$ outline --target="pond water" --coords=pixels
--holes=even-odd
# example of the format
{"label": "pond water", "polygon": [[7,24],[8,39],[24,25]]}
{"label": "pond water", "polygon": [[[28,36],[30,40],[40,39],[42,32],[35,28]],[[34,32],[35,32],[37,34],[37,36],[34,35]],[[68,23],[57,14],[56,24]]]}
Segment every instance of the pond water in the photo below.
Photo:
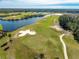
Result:
{"label": "pond water", "polygon": [[19,28],[27,25],[32,24],[36,22],[42,18],[43,17],[32,17],[34,18],[22,19],[24,20],[12,21],[6,21],[0,20],[0,24],[2,24],[4,32],[5,31],[13,31]]}

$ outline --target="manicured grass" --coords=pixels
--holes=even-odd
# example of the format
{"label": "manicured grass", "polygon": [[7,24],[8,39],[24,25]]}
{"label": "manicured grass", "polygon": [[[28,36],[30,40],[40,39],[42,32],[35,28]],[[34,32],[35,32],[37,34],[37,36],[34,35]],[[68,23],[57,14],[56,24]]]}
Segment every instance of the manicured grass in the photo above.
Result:
{"label": "manicured grass", "polygon": [[46,57],[46,59],[55,59],[55,57],[60,57],[58,58],[63,59],[63,54],[62,47],[61,43],[59,39],[59,35],[62,34],[60,32],[56,32],[56,31],[50,28],[50,26],[52,26],[55,21],[56,23],[59,16],[51,16],[49,17],[48,17],[44,19],[39,21],[35,24],[30,25],[26,27],[24,27],[15,31],[13,34],[14,34],[21,30],[32,29],[30,30],[34,30],[38,33],[34,36],[26,35],[26,36],[19,38],[18,38],[21,42],[23,44],[26,46],[27,46],[32,49],[38,53],[44,53]]}
{"label": "manicured grass", "polygon": [[[64,59],[62,47],[62,45],[59,38],[59,35],[63,34],[62,33],[55,30],[49,27],[52,26],[57,23],[58,23],[58,20],[59,16],[50,16],[48,17],[43,19],[34,24],[28,25],[30,26],[25,26],[15,31],[11,32],[12,36],[12,37],[19,32],[19,31],[24,30],[30,29],[36,31],[37,33],[37,34],[33,36],[29,35],[23,36],[25,37],[20,37],[19,39],[19,37],[15,39],[14,37],[13,40],[13,49],[16,51],[12,53],[16,54],[15,55],[15,58],[18,59],[34,59],[34,56],[38,55],[36,54],[44,53],[45,57],[45,59],[56,59],[54,58],[59,57],[59,59]],[[79,53],[79,45],[73,38],[73,36],[69,35],[71,36],[66,36],[63,38],[67,46],[68,53],[69,59],[76,59],[74,58],[79,59],[79,55],[78,57]],[[2,40],[1,38],[1,45],[4,41],[5,43],[5,38],[9,39],[8,37],[4,37]],[[5,56],[7,52],[5,53],[4,51],[0,50],[3,54],[2,56]],[[12,52],[12,49],[11,50]]]}
{"label": "manicured grass", "polygon": [[75,38],[71,35],[68,36],[66,36],[65,35],[64,40],[67,46],[68,53],[69,59],[79,59],[79,42],[78,44],[76,40],[73,39]]}
{"label": "manicured grass", "polygon": [[[54,24],[59,21],[57,19],[59,18],[56,16],[52,17],[51,15],[51,17],[47,17],[47,18],[40,21],[35,24],[25,27],[22,28],[17,31],[27,29],[32,29],[36,31],[37,33],[37,35],[33,36],[31,36],[27,35],[21,38],[18,39],[21,40],[22,43],[30,47],[31,48],[32,48],[38,52],[40,53],[41,52],[45,53],[46,57],[50,59],[54,59],[55,55],[56,56],[60,57],[60,59],[64,59],[63,56],[63,52],[61,44],[58,36],[61,34],[61,33],[49,28],[49,26]],[[67,45],[67,47],[69,59],[76,59],[74,58],[79,59],[79,55],[78,57],[79,53],[79,44],[74,40],[73,36],[69,35],[71,36],[66,36],[65,35],[64,40]],[[16,30],[15,32],[17,32]]]}

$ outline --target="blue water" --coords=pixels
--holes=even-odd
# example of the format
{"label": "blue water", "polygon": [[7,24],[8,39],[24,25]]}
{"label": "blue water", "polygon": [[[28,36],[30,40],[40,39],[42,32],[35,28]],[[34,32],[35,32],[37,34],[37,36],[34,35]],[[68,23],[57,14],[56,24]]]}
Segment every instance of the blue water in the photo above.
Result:
{"label": "blue water", "polygon": [[13,31],[17,29],[26,25],[32,24],[38,21],[39,20],[41,20],[39,19],[43,17],[32,17],[34,18],[22,19],[24,20],[12,21],[4,21],[0,20],[0,24],[2,24],[4,32],[5,31]]}

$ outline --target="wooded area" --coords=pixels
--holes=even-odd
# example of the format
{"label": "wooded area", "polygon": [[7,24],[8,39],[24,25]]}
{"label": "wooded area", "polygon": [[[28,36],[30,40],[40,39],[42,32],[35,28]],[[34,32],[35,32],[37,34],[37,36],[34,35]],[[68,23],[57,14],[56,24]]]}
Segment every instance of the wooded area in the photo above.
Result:
{"label": "wooded area", "polygon": [[79,16],[77,15],[62,15],[64,16],[60,16],[59,20],[59,24],[62,25],[60,26],[66,30],[72,31],[74,36],[74,40],[75,38],[79,43]]}

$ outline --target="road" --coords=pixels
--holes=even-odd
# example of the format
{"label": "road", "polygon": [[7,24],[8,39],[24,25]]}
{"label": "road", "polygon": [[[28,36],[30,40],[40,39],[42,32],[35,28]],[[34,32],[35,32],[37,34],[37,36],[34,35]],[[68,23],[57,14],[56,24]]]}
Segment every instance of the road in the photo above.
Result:
{"label": "road", "polygon": [[67,50],[65,42],[64,43],[63,38],[65,34],[63,34],[58,37],[60,37],[60,41],[61,41],[63,47],[64,59],[68,59]]}

